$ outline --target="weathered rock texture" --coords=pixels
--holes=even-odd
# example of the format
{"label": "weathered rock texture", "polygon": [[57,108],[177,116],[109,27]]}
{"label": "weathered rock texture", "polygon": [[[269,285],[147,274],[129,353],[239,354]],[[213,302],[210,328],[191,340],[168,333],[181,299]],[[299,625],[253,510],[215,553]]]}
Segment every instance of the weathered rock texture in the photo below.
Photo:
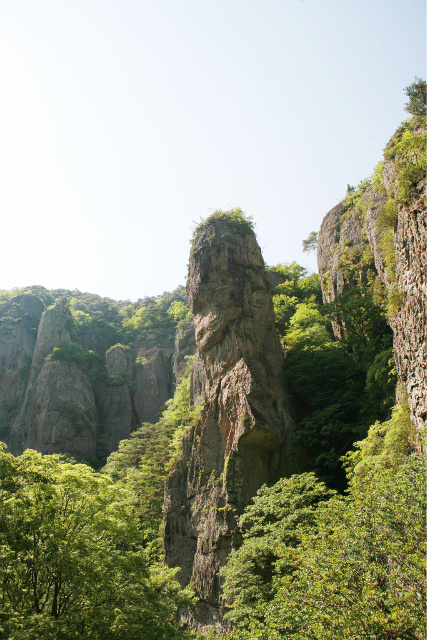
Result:
{"label": "weathered rock texture", "polygon": [[111,384],[99,386],[96,393],[101,416],[101,421],[104,426],[104,433],[107,450],[112,451],[118,448],[119,441],[129,436],[133,422],[133,412],[132,401],[129,386],[134,376],[134,367],[132,355],[130,349],[118,344],[110,348],[106,353],[106,369]]}
{"label": "weathered rock texture", "polygon": [[408,395],[411,412],[415,423],[420,430],[425,426],[427,411],[427,216],[425,200],[426,182],[424,178],[412,191],[411,200],[407,205],[399,207],[397,224],[394,233],[396,260],[396,275],[398,288],[402,295],[400,307],[390,323],[394,333],[394,351],[399,376],[405,385]]}
{"label": "weathered rock texture", "polygon": [[[191,321],[179,327],[176,338],[168,332],[155,329],[149,330],[144,340],[137,340],[131,346],[111,345],[115,332],[99,331],[96,322],[89,323],[78,332],[66,300],[46,309],[41,299],[32,294],[22,294],[0,305],[0,438],[6,441],[11,452],[18,456],[25,449],[31,447],[43,453],[65,452],[78,459],[97,464],[118,447],[120,440],[128,437],[133,428],[145,421],[155,422],[163,405],[173,394],[175,382],[179,381],[186,363],[185,357],[195,353],[194,325]],[[71,343],[73,347],[96,348],[99,360],[91,372],[84,362],[52,359],[52,350]]]}
{"label": "weathered rock texture", "polygon": [[[49,361],[44,363],[38,376],[34,391],[33,402],[32,421],[28,426],[28,430],[22,434],[25,439],[23,448],[32,448],[47,454],[66,452],[78,459],[94,460],[96,450],[96,412],[95,401],[91,385],[86,373],[73,364],[53,361]],[[22,427],[17,420],[15,429]]]}
{"label": "weathered rock texture", "polygon": [[24,394],[30,371],[32,356],[36,341],[37,327],[45,305],[33,295],[20,295],[0,305],[0,438],[5,437],[9,429],[9,425],[16,415]]}
{"label": "weathered rock texture", "polygon": [[147,341],[136,346],[136,363],[144,363],[135,369],[135,382],[134,405],[139,422],[155,422],[158,418],[159,411],[162,406],[173,394],[173,373],[172,368],[173,344],[171,340],[160,340],[156,332],[151,332]]}
{"label": "weathered rock texture", "polygon": [[[324,217],[318,239],[318,267],[321,278],[324,303],[333,301],[338,294],[355,285],[360,286],[362,291],[369,270],[373,271],[386,288],[388,296],[398,298],[397,308],[390,314],[389,323],[394,333],[394,352],[399,378],[407,390],[412,418],[420,430],[424,427],[427,413],[427,228],[425,194],[426,182],[424,178],[411,188],[408,203],[397,205],[396,223],[393,232],[396,266],[394,279],[387,270],[382,241],[383,231],[378,223],[381,209],[387,201],[387,195],[368,189],[363,197],[367,206],[366,211],[345,210],[342,202],[334,208]],[[389,197],[396,194],[396,182],[398,175],[392,161],[386,159],[383,170],[385,189]],[[334,328],[335,334],[339,337],[345,328],[335,323]],[[354,265],[360,265],[359,271],[354,269]]]}
{"label": "weathered rock texture", "polygon": [[61,303],[43,313],[38,330],[37,339],[32,357],[31,369],[24,399],[12,426],[9,441],[9,447],[12,453],[17,455],[27,448],[33,448],[43,453],[51,453],[66,452],[79,459],[84,458],[90,460],[94,458],[96,447],[96,407],[91,383],[86,373],[74,364],[45,360],[59,344],[71,343],[71,333],[72,319],[69,310]]}
{"label": "weathered rock texture", "polygon": [[179,383],[186,371],[187,367],[187,358],[195,354],[196,350],[195,332],[193,320],[191,319],[178,325],[175,340],[175,346],[173,358],[173,372],[175,384]]}
{"label": "weathered rock texture", "polygon": [[198,622],[208,624],[221,619],[220,589],[218,572],[233,547],[239,544],[236,528],[236,517],[263,483],[275,481],[282,447],[288,442],[291,429],[291,421],[286,407],[281,384],[283,357],[275,329],[272,301],[267,284],[263,260],[253,232],[246,227],[243,234],[233,230],[224,219],[210,219],[198,232],[191,252],[187,290],[194,320],[198,353],[193,371],[191,396],[194,403],[203,394],[204,402],[197,425],[188,430],[183,442],[183,454],[168,477],[165,492],[165,559],[168,565],[181,568],[178,576],[183,585],[193,581],[199,599]]}
{"label": "weathered rock texture", "polygon": [[[343,202],[336,205],[323,219],[318,239],[317,261],[321,280],[323,303],[333,302],[339,295],[355,286],[364,291],[371,276],[381,267],[382,281],[385,279],[384,266],[380,250],[379,235],[376,228],[377,215],[380,207],[384,205],[387,199],[383,194],[368,189],[362,197],[368,209],[364,215],[354,209],[345,209]],[[342,337],[345,327],[337,322],[333,322],[333,329],[336,337]]]}

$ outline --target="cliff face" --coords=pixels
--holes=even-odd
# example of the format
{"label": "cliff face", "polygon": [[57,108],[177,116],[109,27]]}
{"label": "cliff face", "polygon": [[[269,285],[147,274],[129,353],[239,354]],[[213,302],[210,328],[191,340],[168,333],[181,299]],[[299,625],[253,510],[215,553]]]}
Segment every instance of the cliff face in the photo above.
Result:
{"label": "cliff face", "polygon": [[[347,289],[358,285],[363,296],[368,278],[384,288],[388,312],[388,320],[394,336],[394,353],[399,378],[407,390],[413,422],[420,429],[424,428],[427,411],[427,219],[425,199],[425,170],[416,164],[416,155],[399,156],[399,144],[403,129],[399,129],[388,145],[382,169],[382,187],[368,187],[354,206],[345,201],[333,208],[323,220],[318,239],[318,266],[321,279],[324,302],[330,302]],[[334,330],[339,337],[346,328],[335,323]],[[412,138],[424,137],[424,130],[416,130]]]}
{"label": "cliff face", "polygon": [[405,385],[414,422],[421,430],[425,425],[427,414],[427,215],[425,201],[426,179],[418,183],[412,191],[410,201],[403,206],[399,207],[397,223],[394,232],[397,288],[401,295],[400,306],[390,322],[394,333],[394,347],[396,363],[400,379]]}
{"label": "cliff face", "polygon": [[133,408],[129,385],[134,376],[134,364],[130,349],[116,344],[106,352],[106,368],[110,383],[97,386],[96,395],[100,412],[101,421],[104,427],[105,443],[108,451],[114,451],[121,440],[129,436],[133,422]]}
{"label": "cliff face", "polygon": [[194,320],[198,353],[193,371],[191,397],[196,405],[204,396],[204,402],[197,425],[189,430],[183,440],[183,454],[168,477],[165,492],[165,559],[168,565],[181,567],[179,578],[184,585],[193,582],[199,599],[198,622],[209,624],[221,617],[218,572],[229,552],[239,541],[235,533],[236,517],[263,483],[275,480],[282,448],[287,443],[291,429],[291,421],[286,407],[281,384],[283,357],[274,326],[274,314],[260,250],[250,228],[244,228],[242,233],[232,228],[224,218],[212,218],[202,226],[195,237],[190,259],[187,291]]}
{"label": "cliff face", "polygon": [[145,363],[135,369],[135,384],[134,401],[135,411],[138,417],[138,422],[155,422],[158,418],[159,409],[173,394],[173,365],[172,361],[174,350],[174,344],[172,339],[162,340],[158,333],[152,331],[144,343],[138,343],[135,348],[137,361]]}
{"label": "cliff face", "polygon": [[45,305],[35,296],[27,295],[22,295],[0,305],[0,438],[4,438],[8,432],[10,424],[16,415],[24,394],[30,370],[32,355],[36,343],[37,327]]}
{"label": "cliff face", "polygon": [[[386,277],[380,247],[380,240],[377,228],[377,217],[379,209],[384,205],[387,199],[384,194],[376,192],[372,189],[368,189],[362,196],[358,207],[345,207],[343,201],[335,206],[325,217],[322,222],[318,238],[317,261],[321,281],[323,302],[328,303],[332,302],[342,293],[354,287],[359,287],[362,292],[366,291],[374,273],[380,273],[382,283]],[[342,337],[345,328],[340,322],[333,322],[334,333],[336,337]]]}
{"label": "cliff face", "polygon": [[[143,339],[137,337],[130,346],[110,345],[117,336],[104,319],[101,328],[97,314],[79,330],[66,300],[46,309],[43,301],[35,295],[22,294],[0,305],[0,438],[6,441],[11,452],[18,456],[25,449],[31,447],[43,453],[67,452],[77,459],[97,464],[109,453],[117,448],[120,440],[128,437],[133,427],[145,421],[155,422],[162,406],[173,394],[174,382],[179,380],[185,363],[185,356],[195,352],[194,327],[192,321],[179,325],[176,340],[168,325],[167,331],[154,329],[149,330]],[[68,347],[72,351],[53,360],[53,349]],[[87,362],[88,348],[96,348],[96,353],[89,354],[92,363]]]}
{"label": "cliff face", "polygon": [[15,455],[20,454],[25,448],[33,448],[44,453],[66,452],[79,459],[83,458],[90,459],[95,456],[96,442],[96,411],[92,386],[87,374],[74,364],[45,360],[58,345],[72,342],[70,332],[72,320],[69,310],[60,304],[43,314],[38,330],[37,338],[33,354],[29,378],[23,402],[15,419],[12,424],[9,442],[10,451]]}

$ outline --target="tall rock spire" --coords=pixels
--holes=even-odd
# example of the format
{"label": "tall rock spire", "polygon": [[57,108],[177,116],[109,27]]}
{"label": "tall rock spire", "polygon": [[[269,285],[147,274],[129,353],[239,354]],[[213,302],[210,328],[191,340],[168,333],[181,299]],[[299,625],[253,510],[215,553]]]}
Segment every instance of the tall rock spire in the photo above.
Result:
{"label": "tall rock spire", "polygon": [[262,484],[275,481],[282,452],[289,440],[291,420],[285,401],[282,383],[283,356],[275,328],[273,306],[262,256],[250,223],[239,210],[226,213],[216,212],[196,229],[190,258],[187,291],[194,320],[198,353],[194,371],[192,397],[196,398],[198,389],[203,388],[204,402],[197,425],[192,427],[184,437],[182,458],[178,461],[168,477],[165,494],[165,559],[168,565],[181,567],[179,577],[183,584],[193,583],[199,598],[198,622],[209,624],[221,618],[220,586],[218,572],[230,550],[239,543],[236,527],[236,518]]}

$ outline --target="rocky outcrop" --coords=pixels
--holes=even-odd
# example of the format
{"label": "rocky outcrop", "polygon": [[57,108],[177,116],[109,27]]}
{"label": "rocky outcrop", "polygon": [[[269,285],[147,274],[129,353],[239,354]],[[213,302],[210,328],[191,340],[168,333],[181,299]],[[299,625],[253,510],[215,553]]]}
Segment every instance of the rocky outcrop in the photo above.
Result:
{"label": "rocky outcrop", "polygon": [[74,364],[54,361],[46,361],[42,367],[35,386],[34,399],[32,404],[31,427],[28,431],[23,433],[25,440],[25,448],[32,448],[45,454],[60,453],[66,452],[76,459],[94,463],[96,454],[96,410],[94,394],[87,374]]}
{"label": "rocky outcrop", "polygon": [[32,356],[36,341],[37,329],[44,307],[43,303],[36,297],[31,295],[19,295],[0,305],[0,439],[6,439],[9,434],[10,425],[16,414],[24,395],[30,371]]}
{"label": "rocky outcrop", "polygon": [[205,396],[206,380],[206,376],[202,361],[199,355],[196,354],[191,372],[190,383],[190,404],[196,407],[203,404]]}
{"label": "rocky outcrop", "polygon": [[194,355],[196,351],[195,333],[193,320],[192,319],[179,324],[176,331],[174,352],[172,360],[173,366],[173,373],[175,385],[179,383],[186,371],[187,367],[187,361],[188,357]]}
{"label": "rocky outcrop", "polygon": [[157,331],[151,331],[145,343],[138,343],[134,349],[136,357],[135,361],[134,396],[134,409],[139,423],[146,422],[156,422],[159,416],[159,411],[164,404],[173,394],[173,380],[172,361],[174,350],[174,342],[169,338],[164,339]]}
{"label": "rocky outcrop", "polygon": [[236,230],[225,215],[219,219],[214,217],[201,226],[195,238],[191,252],[187,290],[193,315],[198,353],[191,383],[193,401],[203,396],[204,402],[197,425],[190,428],[183,440],[183,454],[167,479],[164,510],[165,534],[165,560],[169,566],[180,567],[179,578],[183,584],[193,583],[199,599],[198,622],[208,624],[221,619],[220,585],[218,573],[231,549],[240,543],[236,530],[236,517],[263,483],[275,481],[282,448],[287,446],[292,426],[281,386],[283,358],[275,328],[272,301],[267,282],[263,260],[253,232],[244,220]]}
{"label": "rocky outcrop", "polygon": [[78,459],[94,460],[96,451],[96,409],[92,385],[86,373],[75,364],[46,360],[53,350],[62,344],[71,342],[72,317],[66,306],[59,304],[43,313],[38,330],[25,397],[13,423],[8,444],[11,452],[18,456],[25,448],[33,448],[43,453],[68,453]]}
{"label": "rocky outcrop", "polygon": [[73,326],[73,322],[71,314],[68,308],[62,304],[58,304],[54,307],[49,309],[44,312],[40,323],[32,361],[32,367],[42,367],[46,357],[52,353],[53,349],[58,347],[62,344],[71,342],[71,331]]}
{"label": "rocky outcrop", "polygon": [[116,450],[121,439],[129,438],[133,421],[133,410],[130,389],[134,376],[134,364],[130,348],[118,344],[111,347],[105,355],[107,374],[110,383],[98,386],[96,395],[100,412],[106,446],[108,451]]}
{"label": "rocky outcrop", "polygon": [[401,294],[400,306],[390,321],[394,334],[394,351],[399,377],[406,387],[411,411],[414,422],[421,432],[425,427],[427,415],[427,215],[425,199],[426,180],[424,179],[412,190],[410,201],[398,209],[398,218],[394,233],[396,264],[396,277],[398,290]]}
{"label": "rocky outcrop", "polygon": [[[41,297],[28,293],[12,298],[0,305],[0,439],[6,441],[12,453],[19,454],[27,447],[32,447],[44,453],[63,452],[99,465],[140,422],[155,422],[165,402],[172,397],[175,384],[181,379],[189,356],[196,352],[193,322],[181,322],[175,335],[167,313],[167,301],[157,328],[154,313],[151,320],[152,327],[137,336],[127,347],[117,343],[120,315],[113,301],[78,292],[92,314],[70,307],[67,294],[52,306],[53,297],[44,287],[32,287]],[[58,346],[63,352],[52,365],[53,352]],[[72,293],[58,289],[53,295]],[[43,299],[50,305],[46,311]]]}
{"label": "rocky outcrop", "polygon": [[[421,431],[425,426],[427,411],[427,218],[425,198],[426,181],[424,177],[411,187],[406,198],[399,196],[400,171],[403,167],[386,157],[383,166],[384,189],[380,192],[368,187],[363,196],[362,204],[356,211],[341,203],[332,209],[323,220],[318,239],[318,266],[321,279],[324,302],[332,302],[341,292],[358,285],[362,292],[369,269],[386,289],[389,323],[393,331],[394,354],[399,378],[407,390],[413,422]],[[387,230],[381,220],[383,209],[386,205],[395,213],[395,224]],[[392,256],[385,254],[385,236],[386,232],[392,247]],[[334,330],[338,337],[346,328],[335,323]]]}
{"label": "rocky outcrop", "polygon": [[344,245],[345,239],[343,235],[341,244],[341,218],[344,212],[344,205],[340,203],[327,213],[322,222],[318,238],[317,255],[317,260],[319,272],[322,280],[322,294],[324,303],[334,300],[338,292],[343,289],[343,277],[338,268],[339,254],[337,250],[337,246]]}

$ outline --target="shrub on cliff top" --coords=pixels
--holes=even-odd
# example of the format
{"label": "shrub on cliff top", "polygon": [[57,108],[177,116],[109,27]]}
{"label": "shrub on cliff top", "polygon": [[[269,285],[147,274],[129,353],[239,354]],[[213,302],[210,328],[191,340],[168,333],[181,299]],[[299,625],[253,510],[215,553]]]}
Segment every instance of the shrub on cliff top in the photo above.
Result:
{"label": "shrub on cliff top", "polygon": [[217,221],[225,222],[232,234],[245,235],[254,231],[254,225],[252,217],[247,215],[239,208],[235,208],[228,211],[216,210],[207,218],[199,223],[194,230],[192,240],[193,244],[197,235],[211,224]]}
{"label": "shrub on cliff top", "polygon": [[62,342],[58,347],[54,348],[52,353],[46,357],[46,361],[60,361],[74,364],[83,370],[87,371],[96,365],[99,360],[99,356],[94,351],[85,349],[80,344],[71,342],[71,343]]}

